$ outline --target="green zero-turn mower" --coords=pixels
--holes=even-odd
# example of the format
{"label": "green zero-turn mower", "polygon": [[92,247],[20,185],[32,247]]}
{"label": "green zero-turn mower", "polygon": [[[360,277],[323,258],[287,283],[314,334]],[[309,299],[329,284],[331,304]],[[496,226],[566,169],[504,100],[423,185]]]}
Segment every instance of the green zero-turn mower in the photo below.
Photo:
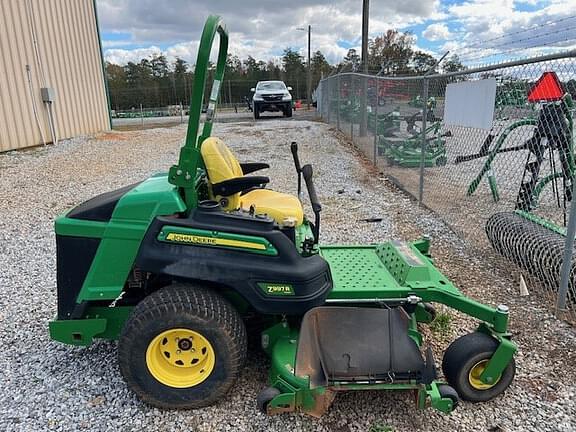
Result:
{"label": "green zero-turn mower", "polygon": [[[204,27],[198,54],[187,135],[177,165],[142,182],[100,195],[74,208],[56,220],[58,316],[49,324],[52,339],[74,345],[90,345],[94,338],[118,340],[118,362],[126,383],[143,401],[162,408],[198,408],[219,401],[231,387],[245,362],[247,346],[246,323],[253,317],[266,324],[259,337],[264,350],[270,357],[269,385],[256,397],[262,411],[274,413],[298,410],[318,415],[327,408],[337,390],[414,390],[418,407],[430,406],[447,413],[454,409],[459,399],[484,402],[502,393],[511,384],[515,371],[513,356],[516,348],[507,329],[508,309],[503,305],[495,309],[467,298],[433,266],[428,238],[409,243],[397,241],[359,246],[321,246],[318,242],[321,206],[314,189],[311,165],[300,166],[296,144],[291,145],[299,186],[303,177],[316,220],[305,218],[299,198],[263,188],[269,178],[250,174],[269,165],[261,163],[240,164],[221,140],[210,136],[227,54],[228,34],[220,18],[212,15]],[[444,354],[442,366],[446,382],[438,378],[430,346],[425,349],[418,325],[434,319],[432,302],[442,303],[480,320],[477,330],[454,341]],[[198,136],[201,108],[211,46],[216,34],[220,35],[218,60],[202,133]]]}

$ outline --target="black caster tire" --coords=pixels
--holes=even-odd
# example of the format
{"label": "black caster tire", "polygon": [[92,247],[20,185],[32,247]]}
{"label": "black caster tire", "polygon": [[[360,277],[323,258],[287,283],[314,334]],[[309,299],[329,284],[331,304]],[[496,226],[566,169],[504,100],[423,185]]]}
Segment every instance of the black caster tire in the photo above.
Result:
{"label": "black caster tire", "polygon": [[277,396],[282,393],[277,388],[273,387],[267,387],[258,394],[257,399],[257,406],[259,411],[267,415],[267,408],[269,403]]}
{"label": "black caster tire", "polygon": [[435,320],[437,316],[437,311],[435,307],[431,303],[425,302],[423,305],[425,310],[430,316],[430,322],[431,322]]}
{"label": "black caster tire", "polygon": [[441,397],[444,398],[448,398],[452,400],[452,410],[455,410],[457,407],[459,402],[459,398],[458,394],[454,388],[448,385],[444,384],[441,384],[437,386]]}
{"label": "black caster tire", "polygon": [[456,339],[445,352],[442,363],[442,370],[447,381],[457,392],[461,399],[472,402],[483,402],[493,399],[505,391],[511,383],[515,374],[515,363],[513,358],[496,382],[492,384],[486,384],[480,381],[479,377],[486,364],[498,347],[498,342],[490,336],[479,332],[475,332]]}

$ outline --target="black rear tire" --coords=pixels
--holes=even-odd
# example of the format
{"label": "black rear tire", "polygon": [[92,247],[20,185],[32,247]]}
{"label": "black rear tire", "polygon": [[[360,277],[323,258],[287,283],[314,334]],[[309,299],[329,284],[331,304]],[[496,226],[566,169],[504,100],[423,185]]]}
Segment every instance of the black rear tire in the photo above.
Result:
{"label": "black rear tire", "polygon": [[444,355],[442,365],[444,375],[449,384],[457,391],[461,399],[473,402],[482,402],[490,400],[504,392],[510,386],[515,374],[515,360],[511,360],[496,383],[489,387],[483,388],[476,383],[476,387],[470,378],[474,376],[472,371],[475,366],[490,359],[498,347],[498,341],[485,333],[475,332],[463,336],[457,339],[449,346]]}
{"label": "black rear tire", "polygon": [[[232,386],[245,362],[247,339],[244,324],[238,313],[228,301],[209,289],[198,285],[186,284],[175,284],[159,290],[142,300],[135,308],[125,324],[118,342],[118,359],[121,373],[128,385],[142,401],[157,407],[186,409],[203,407],[213,404],[225,395]],[[160,335],[181,329],[193,332],[208,341],[213,358],[213,366],[202,381],[188,387],[178,387],[162,382],[154,376],[147,355]]]}

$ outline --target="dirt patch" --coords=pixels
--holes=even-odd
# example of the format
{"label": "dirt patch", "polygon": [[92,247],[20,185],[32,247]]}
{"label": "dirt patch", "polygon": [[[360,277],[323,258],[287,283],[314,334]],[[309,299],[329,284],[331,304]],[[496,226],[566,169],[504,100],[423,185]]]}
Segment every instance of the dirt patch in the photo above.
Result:
{"label": "dirt patch", "polygon": [[125,134],[120,133],[116,132],[109,132],[100,134],[94,136],[94,139],[100,141],[125,141],[129,139],[130,137]]}

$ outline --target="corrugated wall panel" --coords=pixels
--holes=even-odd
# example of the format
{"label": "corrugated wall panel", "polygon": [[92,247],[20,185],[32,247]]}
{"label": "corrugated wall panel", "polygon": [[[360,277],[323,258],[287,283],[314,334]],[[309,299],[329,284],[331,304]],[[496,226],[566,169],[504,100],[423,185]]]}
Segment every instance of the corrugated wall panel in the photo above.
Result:
{"label": "corrugated wall panel", "polygon": [[[52,141],[46,107],[41,100],[40,88],[46,86],[55,88],[56,96],[53,106],[57,135],[59,139],[105,130],[110,128],[107,101],[93,0],[0,0],[0,151],[15,149],[41,144],[43,135],[48,142]],[[30,94],[26,65],[30,66],[32,85],[32,98]],[[38,56],[35,51],[33,31],[35,32]],[[34,102],[37,108],[38,122],[34,115]]]}
{"label": "corrugated wall panel", "polygon": [[[25,66],[30,63],[30,58],[25,47],[27,38],[17,35],[22,33],[21,28],[27,23],[21,19],[25,12],[23,2],[7,2],[0,2],[2,8],[0,18],[4,21],[0,25],[0,37],[2,61],[0,77],[2,86],[5,91],[1,103],[3,107],[4,117],[0,119],[1,125],[7,129],[7,141],[1,143],[1,150],[7,150],[26,146],[23,143],[40,141],[40,136],[34,119],[28,84],[28,77]],[[32,72],[30,77],[35,78]]]}

